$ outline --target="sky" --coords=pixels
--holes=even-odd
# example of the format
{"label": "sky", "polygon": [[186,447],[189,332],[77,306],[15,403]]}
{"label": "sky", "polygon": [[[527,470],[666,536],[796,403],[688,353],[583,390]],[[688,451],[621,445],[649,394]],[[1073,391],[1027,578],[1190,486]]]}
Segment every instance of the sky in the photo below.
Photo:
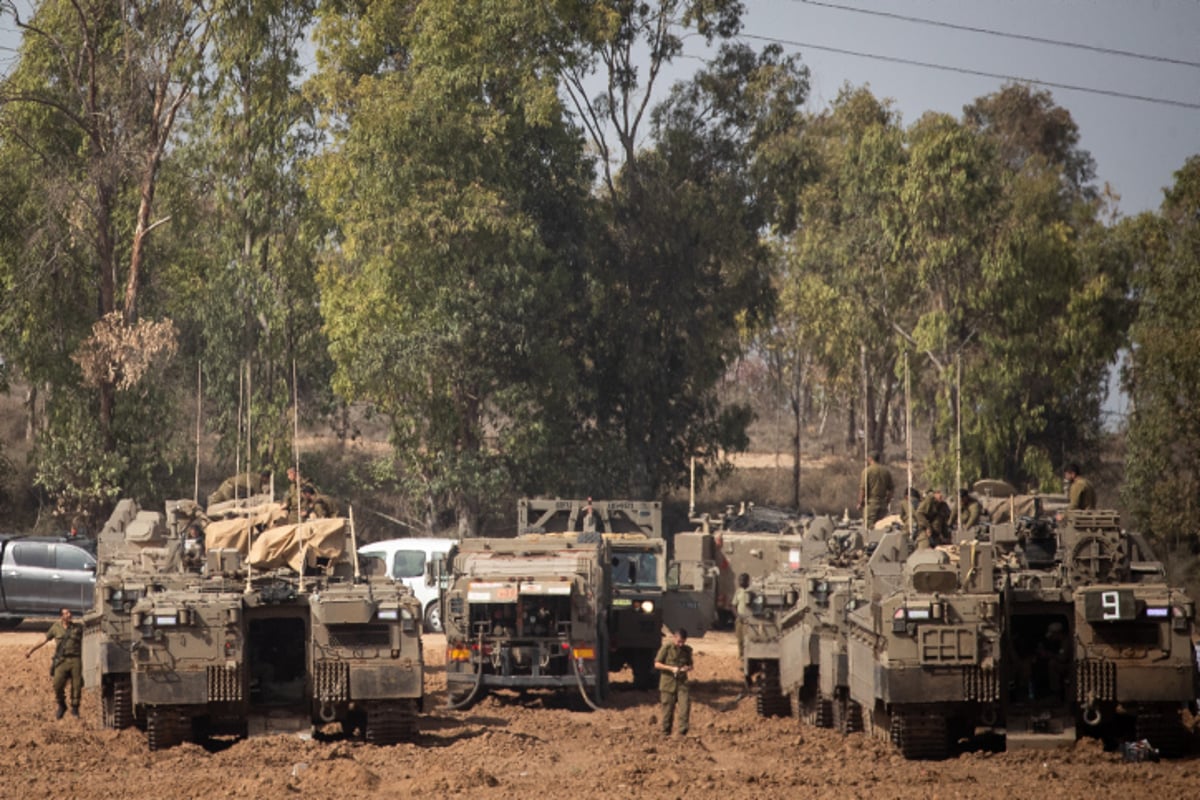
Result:
{"label": "sky", "polygon": [[[798,52],[811,73],[810,112],[825,111],[843,85],[868,86],[877,97],[893,99],[906,126],[929,110],[961,117],[963,107],[979,97],[998,91],[1010,78],[1039,84],[1051,91],[1055,102],[1070,112],[1081,132],[1081,145],[1096,161],[1098,186],[1107,182],[1120,197],[1119,210],[1128,215],[1159,208],[1163,192],[1189,155],[1200,154],[1200,0],[777,0],[747,0],[742,37],[757,50],[774,40],[790,53]],[[10,15],[0,16],[0,73],[12,67],[19,38]],[[686,54],[668,75],[678,80],[696,69],[707,51],[696,37],[685,44]],[[1155,98],[1183,105],[1154,102],[1133,97]],[[30,0],[17,0],[17,6],[28,9]]]}
{"label": "sky", "polygon": [[[868,86],[877,97],[892,98],[906,126],[929,110],[961,117],[963,108],[977,98],[998,91],[1010,77],[1045,86],[1057,104],[1070,112],[1081,132],[1081,145],[1096,160],[1098,186],[1107,182],[1121,197],[1119,208],[1126,215],[1158,209],[1166,188],[1189,156],[1200,154],[1200,0],[828,0],[748,0],[743,35],[752,46],[778,40],[789,54],[798,52],[811,73],[810,111],[826,110],[843,85]],[[952,28],[947,24],[1153,57],[1145,58]],[[1070,89],[1065,86],[1174,101],[1187,107]],[[942,23],[938,25],[896,18],[900,16]],[[903,62],[918,62],[945,67],[940,69]]]}

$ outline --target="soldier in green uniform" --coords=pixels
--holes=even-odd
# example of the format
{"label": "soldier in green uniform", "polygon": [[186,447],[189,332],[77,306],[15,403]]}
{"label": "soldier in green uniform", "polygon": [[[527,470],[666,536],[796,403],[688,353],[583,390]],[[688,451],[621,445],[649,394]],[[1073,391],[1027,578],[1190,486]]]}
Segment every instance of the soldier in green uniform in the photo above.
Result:
{"label": "soldier in green uniform", "polygon": [[679,724],[678,729],[680,735],[686,735],[689,727],[690,707],[688,676],[693,666],[693,656],[691,647],[686,644],[687,631],[680,627],[672,640],[663,644],[656,656],[654,667],[660,671],[660,694],[662,718],[662,731],[664,735],[671,735],[676,708],[678,707]]}
{"label": "soldier in green uniform", "polygon": [[240,497],[244,498],[259,493],[269,493],[271,484],[271,471],[265,468],[257,472],[251,471],[229,477],[208,498],[208,506]]}
{"label": "soldier in green uniform", "polygon": [[750,615],[750,594],[748,589],[750,582],[750,576],[746,573],[740,573],[736,582],[738,586],[732,598],[732,604],[735,615],[735,630],[737,639],[739,660],[743,658],[744,646],[744,619]]}
{"label": "soldier in green uniform", "polygon": [[288,489],[284,503],[289,521],[299,521],[303,504],[302,492],[304,488],[311,488],[316,495],[316,487],[310,480],[303,478],[299,479],[295,467],[289,467],[287,471]]}
{"label": "soldier in green uniform", "polygon": [[315,519],[336,517],[340,515],[340,509],[337,503],[331,497],[317,492],[312,485],[304,485],[301,490],[300,519],[304,521]]}
{"label": "soldier in green uniform", "polygon": [[1088,510],[1096,508],[1096,496],[1095,491],[1090,482],[1080,474],[1079,465],[1072,463],[1064,470],[1064,476],[1068,489],[1068,510]]}
{"label": "soldier in green uniform", "polygon": [[944,492],[941,488],[930,490],[922,500],[915,513],[915,517],[918,540],[918,548],[930,547],[948,543],[949,539],[949,530],[950,510],[948,505],[944,500]]}
{"label": "soldier in green uniform", "polygon": [[894,482],[890,471],[880,463],[882,455],[877,452],[869,455],[868,464],[861,474],[857,508],[863,510],[866,528],[872,528],[877,521],[887,514],[894,491]]}
{"label": "soldier in green uniform", "polygon": [[957,527],[960,523],[963,530],[967,530],[980,524],[983,509],[978,500],[972,496],[968,490],[964,488],[959,491],[959,498],[952,516],[952,526]]}
{"label": "soldier in green uniform", "polygon": [[65,690],[67,680],[71,681],[71,714],[78,718],[83,684],[82,669],[82,642],[83,626],[73,620],[71,609],[61,608],[59,620],[55,622],[47,632],[44,639],[27,651],[27,659],[42,646],[53,639],[57,642],[56,650],[51,667],[53,687],[57,702],[56,719],[61,719],[67,708]]}

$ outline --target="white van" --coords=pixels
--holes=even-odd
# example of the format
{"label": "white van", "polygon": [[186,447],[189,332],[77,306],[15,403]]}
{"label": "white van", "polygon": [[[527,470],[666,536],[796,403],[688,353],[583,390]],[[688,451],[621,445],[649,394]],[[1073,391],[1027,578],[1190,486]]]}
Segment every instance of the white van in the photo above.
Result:
{"label": "white van", "polygon": [[393,579],[405,583],[423,605],[423,629],[428,632],[441,632],[439,588],[426,566],[431,562],[445,559],[449,550],[456,540],[439,538],[401,538],[372,543],[359,548],[359,557],[379,559],[385,566],[384,572]]}

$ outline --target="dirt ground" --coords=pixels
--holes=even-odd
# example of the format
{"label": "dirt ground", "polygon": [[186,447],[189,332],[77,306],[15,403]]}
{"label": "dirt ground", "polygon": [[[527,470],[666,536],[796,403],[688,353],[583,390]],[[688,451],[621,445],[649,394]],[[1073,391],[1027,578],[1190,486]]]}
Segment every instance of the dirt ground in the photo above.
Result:
{"label": "dirt ground", "polygon": [[628,689],[628,675],[616,675],[611,706],[599,712],[582,712],[582,705],[543,695],[493,695],[465,713],[445,711],[444,638],[430,635],[425,639],[427,708],[416,743],[374,748],[353,740],[320,741],[287,735],[253,739],[211,750],[193,744],[151,753],[141,730],[111,731],[99,727],[99,696],[86,689],[81,719],[55,720],[47,671],[52,647],[44,647],[28,661],[23,653],[50,623],[26,622],[18,631],[0,634],[0,672],[5,703],[0,730],[0,798],[249,798],[444,797],[463,795],[495,797],[674,798],[854,797],[919,798],[1122,798],[1195,796],[1200,782],[1200,757],[1161,763],[1129,764],[1087,740],[1066,751],[963,755],[943,762],[907,762],[883,741],[803,726],[795,719],[758,719],[751,698],[731,703],[738,691],[736,645],[731,634],[718,632],[694,641],[696,659],[691,736],[664,739],[658,734],[656,693]]}

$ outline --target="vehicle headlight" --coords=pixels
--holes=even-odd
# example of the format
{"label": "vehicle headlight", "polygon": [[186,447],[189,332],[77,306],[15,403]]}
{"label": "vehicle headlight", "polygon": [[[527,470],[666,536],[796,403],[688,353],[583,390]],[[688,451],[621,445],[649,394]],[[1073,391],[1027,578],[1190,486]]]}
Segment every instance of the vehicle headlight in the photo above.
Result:
{"label": "vehicle headlight", "polygon": [[158,614],[156,613],[153,618],[153,624],[157,627],[171,627],[179,624],[178,615],[176,614]]}
{"label": "vehicle headlight", "polygon": [[640,603],[640,610],[644,613],[648,614],[653,612],[655,607],[653,601],[647,600]]}
{"label": "vehicle headlight", "polygon": [[390,621],[395,621],[399,619],[399,610],[394,608],[383,609],[382,608],[377,611],[377,617],[379,620]]}

